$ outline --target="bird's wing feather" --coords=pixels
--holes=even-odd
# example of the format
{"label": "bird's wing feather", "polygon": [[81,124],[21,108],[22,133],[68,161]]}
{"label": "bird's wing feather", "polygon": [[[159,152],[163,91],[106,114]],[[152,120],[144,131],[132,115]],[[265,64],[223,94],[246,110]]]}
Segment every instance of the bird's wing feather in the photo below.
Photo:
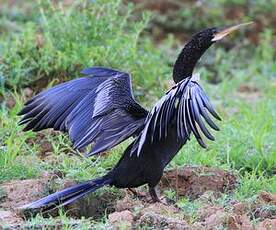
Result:
{"label": "bird's wing feather", "polygon": [[183,142],[190,138],[190,134],[193,133],[199,144],[206,149],[206,145],[203,140],[202,135],[203,133],[209,140],[214,140],[214,138],[206,126],[205,121],[213,130],[220,130],[211,119],[209,115],[210,114],[217,119],[220,120],[220,118],[213,108],[206,94],[194,78],[190,78],[188,79],[184,79],[175,86],[157,102],[147,117],[144,127],[132,148],[132,153],[136,152],[139,155],[145,143],[150,141],[152,143],[158,141],[164,141],[167,136],[168,129],[174,128],[177,135],[178,141]]}
{"label": "bird's wing feather", "polygon": [[87,76],[61,84],[42,92],[26,103],[19,115],[23,115],[20,124],[25,124],[25,131],[30,130],[37,131],[48,128],[68,132],[75,148],[80,149],[93,142],[93,147],[90,154],[95,154],[109,149],[136,133],[143,125],[148,112],[144,109],[135,101],[132,92],[130,74],[107,68],[99,67],[94,67],[81,71]]}

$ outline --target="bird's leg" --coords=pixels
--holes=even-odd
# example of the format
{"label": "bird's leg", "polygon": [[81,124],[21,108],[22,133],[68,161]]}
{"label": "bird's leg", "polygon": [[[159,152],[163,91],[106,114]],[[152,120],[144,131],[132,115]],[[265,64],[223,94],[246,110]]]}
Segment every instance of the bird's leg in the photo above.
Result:
{"label": "bird's leg", "polygon": [[128,189],[134,196],[138,196],[138,194],[136,190],[132,188],[128,188]]}
{"label": "bird's leg", "polygon": [[149,185],[149,193],[151,197],[153,202],[155,203],[156,202],[161,202],[161,201],[158,196],[156,192],[156,188],[154,187],[150,187]]}
{"label": "bird's leg", "polygon": [[139,198],[142,198],[146,196],[147,195],[142,192],[138,192],[135,188],[127,188],[128,192],[129,191],[135,196]]}

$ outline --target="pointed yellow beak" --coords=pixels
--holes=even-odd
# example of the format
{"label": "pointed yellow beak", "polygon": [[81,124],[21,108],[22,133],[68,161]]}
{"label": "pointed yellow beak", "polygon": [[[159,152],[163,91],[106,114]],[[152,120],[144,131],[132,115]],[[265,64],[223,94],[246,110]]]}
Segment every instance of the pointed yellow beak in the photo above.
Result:
{"label": "pointed yellow beak", "polygon": [[254,22],[247,22],[249,23],[244,23],[237,25],[229,27],[220,31],[215,34],[213,39],[210,41],[216,41],[220,40],[232,32],[237,30],[244,26],[246,26],[251,24]]}

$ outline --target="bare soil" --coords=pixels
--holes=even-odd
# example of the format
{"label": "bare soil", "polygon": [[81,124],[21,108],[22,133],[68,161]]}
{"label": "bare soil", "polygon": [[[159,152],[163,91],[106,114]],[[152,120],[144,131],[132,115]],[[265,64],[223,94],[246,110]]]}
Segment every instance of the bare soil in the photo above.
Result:
{"label": "bare soil", "polygon": [[236,187],[237,183],[237,177],[233,173],[223,170],[214,168],[204,167],[189,166],[178,169],[174,169],[166,172],[161,180],[161,188],[173,188],[176,192],[178,196],[186,196],[192,199],[197,198],[202,195],[207,191],[213,191],[217,193],[224,192],[230,192]]}
{"label": "bare soil", "polygon": [[[236,176],[230,172],[219,169],[204,167],[187,166],[182,168],[165,172],[160,184],[160,190],[163,191],[168,188],[175,190],[178,197],[184,196],[190,199],[199,199],[202,203],[196,214],[196,218],[192,220],[191,216],[184,215],[180,208],[163,198],[161,203],[152,203],[147,193],[139,189],[138,192],[142,194],[142,197],[136,197],[125,189],[124,194],[122,199],[111,193],[105,192],[98,196],[92,194],[70,205],[65,207],[65,212],[77,221],[72,224],[77,226],[82,216],[96,218],[103,217],[107,212],[109,224],[117,228],[121,226],[130,227],[146,227],[153,226],[159,229],[213,229],[219,227],[225,227],[229,229],[273,229],[276,225],[276,216],[275,209],[269,209],[276,205],[276,195],[264,192],[260,194],[254,201],[248,203],[231,200],[227,206],[218,205],[214,205],[212,201],[216,199],[223,193],[229,193],[238,185]],[[12,228],[19,228],[24,225],[26,219],[30,218],[30,213],[18,208],[29,202],[33,201],[57,190],[70,186],[76,182],[62,179],[55,174],[44,173],[41,178],[28,180],[14,181],[0,185],[0,226],[8,225]],[[57,216],[57,210],[43,214],[45,217],[50,216]],[[253,227],[251,219],[258,219],[259,223]],[[56,226],[62,227],[62,222],[57,219]]]}
{"label": "bare soil", "polygon": [[255,103],[259,100],[260,100],[262,96],[263,96],[261,92],[257,87],[249,85],[241,85],[236,93],[237,96],[246,101],[250,103]]}

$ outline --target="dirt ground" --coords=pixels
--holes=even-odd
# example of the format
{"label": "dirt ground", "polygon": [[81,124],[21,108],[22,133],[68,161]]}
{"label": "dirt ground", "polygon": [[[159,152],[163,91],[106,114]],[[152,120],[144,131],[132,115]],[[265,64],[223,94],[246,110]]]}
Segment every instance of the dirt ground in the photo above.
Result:
{"label": "dirt ground", "polygon": [[[162,203],[152,203],[145,190],[138,189],[137,192],[142,196],[136,197],[127,190],[123,191],[124,195],[121,200],[113,194],[106,192],[97,197],[93,196],[84,198],[73,204],[65,207],[65,211],[76,220],[76,227],[81,216],[90,217],[101,217],[107,211],[109,224],[116,228],[123,226],[128,228],[143,227],[154,227],[160,229],[214,229],[219,227],[230,229],[273,229],[276,225],[276,215],[275,210],[267,208],[276,204],[276,195],[264,192],[258,195],[254,201],[250,202],[240,202],[233,200],[229,201],[229,205],[214,205],[214,200],[219,198],[222,193],[231,193],[238,185],[238,179],[233,173],[219,169],[204,167],[187,166],[176,170],[172,170],[165,172],[158,190],[163,191],[168,188],[174,190],[179,198],[184,197],[194,200],[199,200],[201,205],[196,214],[197,218],[194,222],[189,215],[184,215],[174,202],[165,198],[161,192]],[[34,214],[21,209],[20,206],[39,198],[47,194],[74,184],[74,182],[60,178],[54,174],[45,173],[38,179],[34,179],[15,181],[5,183],[0,186],[0,220],[1,226],[8,226],[12,229],[20,229],[28,218]],[[57,216],[57,211],[55,210],[44,214],[45,218],[48,215]],[[251,219],[256,219],[260,220],[258,224],[253,227]],[[56,227],[62,227],[62,223],[57,219]],[[52,226],[37,226],[42,228]]]}

